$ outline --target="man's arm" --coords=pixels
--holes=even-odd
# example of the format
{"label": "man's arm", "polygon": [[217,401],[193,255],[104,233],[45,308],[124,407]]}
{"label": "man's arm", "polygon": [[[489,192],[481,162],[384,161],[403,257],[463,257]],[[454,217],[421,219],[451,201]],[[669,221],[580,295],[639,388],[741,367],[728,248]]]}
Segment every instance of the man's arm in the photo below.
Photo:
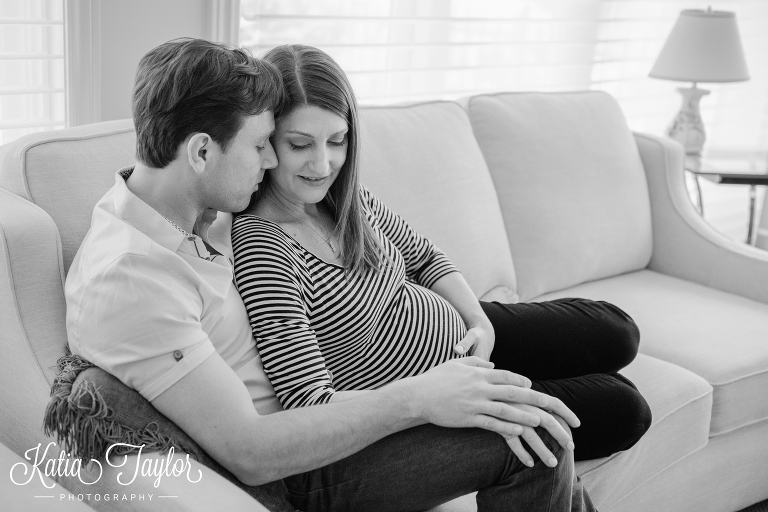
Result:
{"label": "man's arm", "polygon": [[392,433],[427,422],[448,427],[481,427],[507,436],[523,434],[521,425],[538,426],[541,421],[539,416],[498,400],[505,398],[522,403],[539,404],[544,395],[524,387],[527,380],[510,372],[490,369],[491,364],[474,357],[443,364],[419,376],[405,379],[346,401],[280,412],[262,417],[254,409],[244,384],[218,354],[214,354],[151,402],[158,410],[180,426],[211,455],[246,484],[255,485],[318,468],[341,459]]}

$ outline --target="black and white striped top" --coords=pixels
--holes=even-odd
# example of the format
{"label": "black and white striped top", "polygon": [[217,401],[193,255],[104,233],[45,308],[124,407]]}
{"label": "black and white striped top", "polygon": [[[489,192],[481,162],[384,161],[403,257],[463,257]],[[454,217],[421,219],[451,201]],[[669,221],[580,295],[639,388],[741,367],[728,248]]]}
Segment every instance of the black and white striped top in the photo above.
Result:
{"label": "black and white striped top", "polygon": [[264,369],[285,409],[328,402],[335,391],[373,389],[402,378],[417,375],[454,357],[452,348],[466,333],[466,327],[458,313],[449,303],[427,288],[444,276],[457,270],[444,254],[428,240],[416,232],[368,191],[362,187],[361,196],[366,216],[393,263],[380,271],[346,272],[343,267],[325,262],[306,250],[277,224],[253,215],[238,215],[233,224],[232,237],[235,261],[235,282],[245,304]]}

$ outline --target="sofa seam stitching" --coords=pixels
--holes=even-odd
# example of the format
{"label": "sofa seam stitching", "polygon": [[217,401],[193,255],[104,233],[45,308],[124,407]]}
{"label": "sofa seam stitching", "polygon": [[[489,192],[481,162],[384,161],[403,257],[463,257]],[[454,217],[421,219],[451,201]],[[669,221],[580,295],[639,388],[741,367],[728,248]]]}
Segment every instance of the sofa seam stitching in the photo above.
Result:
{"label": "sofa seam stitching", "polygon": [[[10,253],[8,241],[5,231],[0,224],[0,233],[5,243],[5,253],[7,260],[6,268],[8,272],[9,286],[13,292],[11,300],[15,315],[17,321],[24,339],[25,345],[36,362],[36,366],[44,382],[48,383],[48,379],[37,355],[30,342],[30,337],[27,329],[22,319],[17,297],[15,292],[16,288],[13,273],[12,259]],[[3,190],[8,193],[12,192]]]}
{"label": "sofa seam stitching", "polygon": [[703,449],[708,445],[708,439],[701,446],[682,457],[681,457],[658,471],[613,502],[611,505],[612,508],[640,487],[644,485],[673,466],[680,462],[697,453]]}
{"label": "sofa seam stitching", "polygon": [[[711,389],[705,393],[691,399],[660,417],[656,422],[651,425],[649,431],[666,419],[683,408],[688,406],[712,393]],[[619,456],[623,452],[618,452],[608,457],[604,462],[582,474],[581,476],[586,476],[601,468]],[[708,435],[705,446],[711,436]],[[711,418],[710,420],[710,426],[711,424]]]}
{"label": "sofa seam stitching", "polygon": [[768,416],[763,417],[744,424],[719,432],[712,434],[711,432],[709,438],[714,438],[718,437],[722,435],[728,434],[740,429],[749,427],[762,422],[768,421]]}
{"label": "sofa seam stitching", "polygon": [[23,185],[30,202],[34,202],[29,185],[27,174],[27,154],[31,149],[48,144],[60,142],[66,142],[81,141],[108,136],[118,135],[135,131],[134,129],[121,129],[103,133],[98,133],[89,135],[65,137],[61,137],[53,139],[38,141],[27,144],[21,148],[20,152],[21,162],[21,172]]}
{"label": "sofa seam stitching", "polygon": [[723,381],[719,383],[709,383],[714,387],[722,387],[736,382],[754,377],[760,375],[768,373],[768,369],[763,370],[758,370],[752,373],[740,376],[733,379],[727,381]]}

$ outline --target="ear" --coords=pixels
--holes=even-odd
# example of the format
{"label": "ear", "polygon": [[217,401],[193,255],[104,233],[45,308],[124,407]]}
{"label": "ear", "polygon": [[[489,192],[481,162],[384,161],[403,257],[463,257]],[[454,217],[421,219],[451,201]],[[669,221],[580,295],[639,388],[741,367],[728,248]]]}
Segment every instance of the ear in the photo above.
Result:
{"label": "ear", "polygon": [[207,133],[195,133],[189,140],[187,144],[187,155],[190,166],[194,169],[197,174],[202,174],[211,161],[211,153],[212,139]]}

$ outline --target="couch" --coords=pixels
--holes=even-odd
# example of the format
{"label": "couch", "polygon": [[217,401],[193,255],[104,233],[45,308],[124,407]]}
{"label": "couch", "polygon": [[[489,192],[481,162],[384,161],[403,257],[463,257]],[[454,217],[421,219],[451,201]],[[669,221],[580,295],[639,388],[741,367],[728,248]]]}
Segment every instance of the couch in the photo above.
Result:
{"label": "couch", "polygon": [[[682,147],[674,141],[630,131],[616,101],[606,93],[592,91],[569,93],[508,93],[472,96],[459,102],[442,101],[361,109],[363,183],[439,246],[456,262],[478,297],[493,301],[538,301],[573,295],[611,301],[632,315],[641,329],[640,355],[622,372],[637,385],[652,407],[653,425],[634,448],[607,458],[577,463],[577,471],[601,511],[734,511],[768,498],[768,253],[731,241],[714,231],[695,213],[684,184]],[[89,226],[92,206],[112,184],[115,170],[134,162],[134,135],[131,120],[121,120],[26,136],[0,148],[0,341],[5,356],[0,360],[0,441],[7,448],[0,451],[4,474],[32,447],[49,442],[40,427],[57,358],[63,354],[66,340],[62,283],[74,255]],[[108,467],[97,483],[88,487],[73,476],[56,476],[57,483],[73,493],[156,493],[152,501],[83,501],[97,510],[258,510],[258,505],[236,487],[204,468],[198,484],[166,477],[156,489],[152,478],[139,478],[128,487],[116,484],[117,469]],[[32,508],[50,505],[26,486],[13,486],[12,494]],[[474,511],[471,494],[436,508],[441,512]]]}

